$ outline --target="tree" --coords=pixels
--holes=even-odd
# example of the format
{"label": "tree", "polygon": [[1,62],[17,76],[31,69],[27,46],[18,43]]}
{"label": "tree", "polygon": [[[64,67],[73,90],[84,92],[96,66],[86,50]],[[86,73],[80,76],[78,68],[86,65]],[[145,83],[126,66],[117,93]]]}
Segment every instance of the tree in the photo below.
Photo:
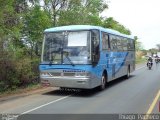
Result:
{"label": "tree", "polygon": [[131,34],[130,30],[126,28],[118,22],[111,17],[104,19],[103,22],[102,26],[106,28],[110,28],[118,31],[125,34],[130,35]]}
{"label": "tree", "polygon": [[[0,5],[0,53],[1,56],[0,59],[0,90],[1,91],[11,88],[15,88],[20,85],[26,83],[33,80],[35,73],[39,70],[35,71],[33,70],[38,67],[38,62],[35,63],[37,64],[30,64],[37,60],[38,56],[31,60],[28,56],[30,55],[32,59],[34,54],[36,54],[35,50],[38,45],[41,49],[41,44],[43,36],[43,32],[46,28],[51,26],[52,21],[47,12],[41,9],[38,3],[39,2],[35,3],[36,0],[6,0],[4,1],[0,0],[1,4]],[[32,6],[28,6],[28,2],[32,2]],[[29,52],[30,54],[27,53]]]}
{"label": "tree", "polygon": [[[40,7],[40,6],[35,5],[37,6],[34,6],[31,10],[26,13],[28,14],[25,14],[24,19],[23,36],[24,40],[25,38],[25,43],[27,46],[25,47],[29,47],[31,51],[30,50],[31,59],[33,56],[33,50],[37,50],[37,47],[41,48],[42,41],[43,37],[43,33],[44,29],[49,28],[47,27],[51,27],[52,21],[49,15],[45,10],[41,10]],[[37,53],[37,51],[34,52]]]}
{"label": "tree", "polygon": [[157,46],[159,53],[160,51],[160,44],[155,45]]}
{"label": "tree", "polygon": [[0,0],[0,27],[0,52],[1,56],[0,61],[0,91],[5,90],[5,89],[10,87],[11,88],[18,84],[17,75],[15,72],[16,72],[16,68],[14,63],[15,57],[16,49],[19,44],[19,41],[20,33],[22,25],[20,17],[19,18],[20,14],[16,11],[15,3],[16,4],[15,0],[6,0],[4,1]]}
{"label": "tree", "polygon": [[137,36],[134,37],[135,41],[135,45],[136,51],[140,51],[143,50],[143,47],[141,42],[139,41]]}
{"label": "tree", "polygon": [[57,20],[59,20],[58,25],[63,25],[80,24],[84,24],[97,25],[101,25],[102,23],[101,19],[103,19],[99,17],[100,12],[102,12],[105,8],[106,10],[107,6],[103,1],[104,0],[86,0],[88,1],[84,0],[71,0],[67,2],[68,6],[64,9],[60,11],[59,19]]}
{"label": "tree", "polygon": [[59,16],[59,13],[61,9],[64,9],[67,4],[67,0],[44,0],[44,7],[43,5],[44,10],[48,11],[48,14],[49,12],[51,19],[52,17],[53,23],[52,27],[53,26],[57,26],[57,20]]}

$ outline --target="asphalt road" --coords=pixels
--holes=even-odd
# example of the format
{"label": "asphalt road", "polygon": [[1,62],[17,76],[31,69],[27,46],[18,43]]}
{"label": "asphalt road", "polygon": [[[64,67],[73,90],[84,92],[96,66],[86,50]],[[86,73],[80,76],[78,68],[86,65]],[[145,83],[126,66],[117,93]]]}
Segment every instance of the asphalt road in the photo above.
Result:
{"label": "asphalt road", "polygon": [[155,113],[156,114],[160,114],[159,110],[159,106],[160,96],[158,93],[160,92],[160,65],[158,66],[154,65],[152,70],[147,70],[146,66],[140,65],[136,69],[131,75],[131,77],[127,80],[123,78],[118,79],[107,84],[107,88],[103,91],[98,91],[95,89],[88,91],[62,91],[57,88],[53,88],[53,90],[42,94],[36,94],[23,97],[15,99],[0,103],[0,113],[2,114],[6,113],[19,114],[72,114],[138,114],[144,114],[148,113],[151,114]]}

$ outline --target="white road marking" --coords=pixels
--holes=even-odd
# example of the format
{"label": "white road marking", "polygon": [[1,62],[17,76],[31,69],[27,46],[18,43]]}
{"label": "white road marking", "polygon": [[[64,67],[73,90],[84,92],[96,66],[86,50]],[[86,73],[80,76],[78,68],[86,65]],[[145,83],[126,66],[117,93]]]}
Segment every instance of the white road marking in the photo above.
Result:
{"label": "white road marking", "polygon": [[147,66],[143,66],[141,67],[136,69],[136,71],[141,69]]}
{"label": "white road marking", "polygon": [[62,100],[67,98],[71,96],[72,95],[69,95],[58,99],[45,104],[41,105],[37,107],[24,112],[19,115],[21,115],[26,114],[38,109],[48,105]]}

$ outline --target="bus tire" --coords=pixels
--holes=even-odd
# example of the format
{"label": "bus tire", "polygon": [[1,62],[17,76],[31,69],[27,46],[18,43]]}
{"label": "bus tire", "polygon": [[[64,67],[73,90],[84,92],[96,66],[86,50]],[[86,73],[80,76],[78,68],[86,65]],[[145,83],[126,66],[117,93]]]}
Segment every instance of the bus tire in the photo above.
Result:
{"label": "bus tire", "polygon": [[99,88],[101,92],[103,90],[106,88],[107,79],[107,76],[104,74],[103,73],[101,80],[101,84]]}
{"label": "bus tire", "polygon": [[128,66],[127,71],[127,73],[125,77],[127,79],[129,79],[130,75],[130,66]]}
{"label": "bus tire", "polygon": [[60,87],[61,92],[62,91],[66,91],[68,89],[64,87]]}

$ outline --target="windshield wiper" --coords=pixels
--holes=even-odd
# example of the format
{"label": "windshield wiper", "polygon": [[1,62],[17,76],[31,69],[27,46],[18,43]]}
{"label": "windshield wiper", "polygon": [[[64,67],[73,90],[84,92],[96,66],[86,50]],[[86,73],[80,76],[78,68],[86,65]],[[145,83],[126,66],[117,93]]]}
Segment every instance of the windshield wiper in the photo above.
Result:
{"label": "windshield wiper", "polygon": [[68,56],[67,54],[65,58],[67,58],[67,59],[71,64],[72,66],[76,66],[75,65],[72,61]]}
{"label": "windshield wiper", "polygon": [[49,61],[49,65],[52,65],[53,61],[55,58],[56,54],[53,55],[55,56],[51,56],[51,60]]}

